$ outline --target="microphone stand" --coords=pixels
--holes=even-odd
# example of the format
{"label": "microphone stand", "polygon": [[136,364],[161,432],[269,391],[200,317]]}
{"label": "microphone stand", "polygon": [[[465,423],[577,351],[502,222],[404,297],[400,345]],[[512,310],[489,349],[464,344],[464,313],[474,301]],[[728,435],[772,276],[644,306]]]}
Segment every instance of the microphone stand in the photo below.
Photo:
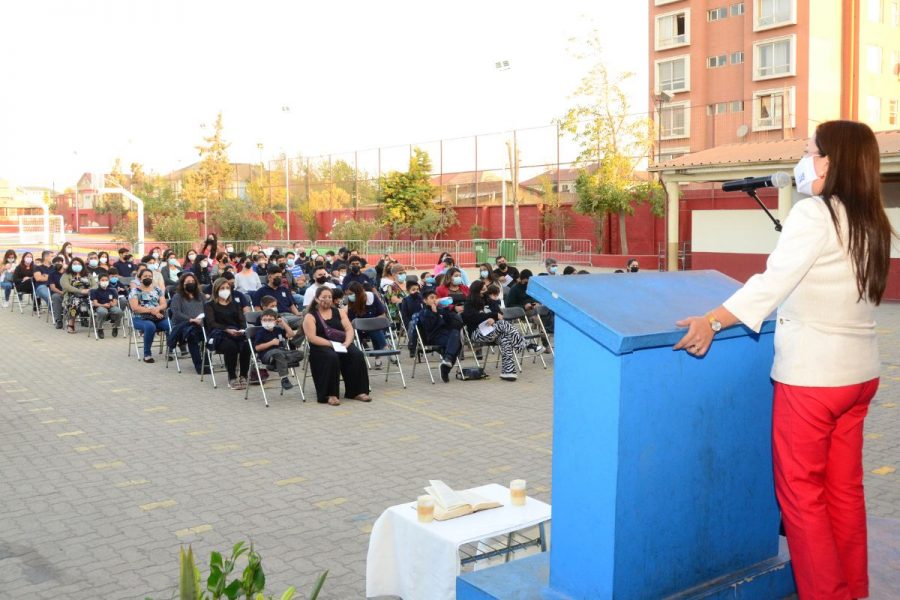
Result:
{"label": "microphone stand", "polygon": [[764,211],[771,221],[773,222],[776,232],[782,232],[782,225],[779,219],[775,218],[772,214],[766,207],[761,200],[757,194],[755,189],[746,189],[745,192],[747,194],[755,200]]}

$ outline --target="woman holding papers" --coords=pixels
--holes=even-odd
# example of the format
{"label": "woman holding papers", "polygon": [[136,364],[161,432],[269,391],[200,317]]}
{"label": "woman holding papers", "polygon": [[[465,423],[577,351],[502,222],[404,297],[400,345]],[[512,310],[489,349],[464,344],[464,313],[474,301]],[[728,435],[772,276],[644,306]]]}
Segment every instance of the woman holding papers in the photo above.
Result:
{"label": "woman holding papers", "polygon": [[318,402],[335,406],[340,405],[340,376],[343,376],[345,387],[345,397],[370,403],[368,374],[364,357],[354,343],[354,331],[346,313],[333,305],[332,289],[324,286],[317,289],[308,314],[303,319],[303,329],[309,343],[309,354],[310,368],[315,385]]}
{"label": "woman holding papers", "polygon": [[[499,345],[501,358],[501,379],[514,382],[517,378],[517,366],[514,353],[521,352],[526,348],[526,344],[517,326],[503,320],[500,304],[500,286],[494,283],[486,288],[483,280],[476,280],[471,287],[463,309],[462,317],[473,343]],[[531,344],[529,348],[538,353],[543,352],[543,346]]]}
{"label": "woman holding papers", "polygon": [[874,135],[867,125],[849,121],[833,121],[820,124],[795,172],[798,191],[808,197],[794,204],[765,272],[754,276],[728,300],[702,317],[690,317],[677,324],[690,329],[675,347],[703,357],[718,330],[741,322],[755,331],[776,307],[775,356],[771,376],[774,381],[773,456],[776,495],[780,505],[800,599],[846,600],[868,597],[866,521],[862,465],[863,422],[879,382],[880,363],[875,327],[875,308],[883,297],[889,272],[892,231],[881,197],[879,146]]}

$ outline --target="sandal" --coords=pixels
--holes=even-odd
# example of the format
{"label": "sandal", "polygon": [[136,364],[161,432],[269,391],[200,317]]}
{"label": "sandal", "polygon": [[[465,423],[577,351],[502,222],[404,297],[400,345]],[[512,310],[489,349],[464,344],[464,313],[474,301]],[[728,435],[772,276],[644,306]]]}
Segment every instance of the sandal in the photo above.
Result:
{"label": "sandal", "polygon": [[367,394],[363,393],[356,396],[355,399],[362,402],[371,402],[372,398]]}
{"label": "sandal", "polygon": [[74,323],[71,323],[66,326],[67,333],[73,334],[77,333],[76,332]]}
{"label": "sandal", "polygon": [[341,403],[339,399],[335,397],[330,397],[326,403],[332,406],[339,406]]}

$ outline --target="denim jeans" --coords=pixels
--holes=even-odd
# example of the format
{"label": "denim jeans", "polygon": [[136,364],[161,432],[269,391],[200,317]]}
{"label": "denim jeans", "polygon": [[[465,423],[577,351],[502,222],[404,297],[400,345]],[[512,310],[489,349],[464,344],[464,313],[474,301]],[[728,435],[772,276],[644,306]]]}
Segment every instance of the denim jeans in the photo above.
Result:
{"label": "denim jeans", "polygon": [[37,298],[39,298],[49,305],[50,302],[50,291],[48,286],[44,284],[36,286],[36,292]]}
{"label": "denim jeans", "polygon": [[10,295],[13,288],[13,282],[9,281],[0,281],[0,287],[3,291],[4,301],[9,301]]}
{"label": "denim jeans", "polygon": [[144,358],[152,356],[152,346],[156,332],[168,331],[168,322],[166,318],[159,321],[146,320],[138,317],[133,317],[133,324],[135,328],[143,333]]}

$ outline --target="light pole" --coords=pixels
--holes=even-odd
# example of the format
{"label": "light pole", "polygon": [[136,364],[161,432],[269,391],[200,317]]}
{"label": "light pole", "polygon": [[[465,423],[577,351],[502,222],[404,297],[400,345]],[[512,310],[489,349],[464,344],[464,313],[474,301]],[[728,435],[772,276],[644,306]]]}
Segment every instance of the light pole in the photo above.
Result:
{"label": "light pole", "polygon": [[[290,207],[289,170],[289,165],[286,150],[282,154],[284,160],[285,182],[286,217],[286,237],[289,241],[291,238],[291,212]],[[290,107],[284,104],[281,108],[283,114],[290,116]]]}
{"label": "light pole", "polygon": [[[501,192],[501,202],[502,206],[501,211],[501,239],[506,239],[506,224],[507,202],[507,193],[505,171],[501,177],[502,194]],[[495,70],[498,72],[502,72],[509,71],[511,68],[509,60],[500,60],[495,62]],[[510,171],[512,174],[512,165],[510,162]]]}
{"label": "light pole", "polygon": [[[658,170],[661,160],[662,148],[662,111],[663,105],[672,101],[673,96],[666,91],[662,91],[654,97],[657,110],[657,155],[656,160]],[[664,249],[663,253],[664,259],[665,269],[668,270],[669,264],[669,208],[668,195],[665,187],[662,182],[661,172],[657,170],[657,174],[660,185],[663,185],[663,189],[666,196],[664,211]]]}

